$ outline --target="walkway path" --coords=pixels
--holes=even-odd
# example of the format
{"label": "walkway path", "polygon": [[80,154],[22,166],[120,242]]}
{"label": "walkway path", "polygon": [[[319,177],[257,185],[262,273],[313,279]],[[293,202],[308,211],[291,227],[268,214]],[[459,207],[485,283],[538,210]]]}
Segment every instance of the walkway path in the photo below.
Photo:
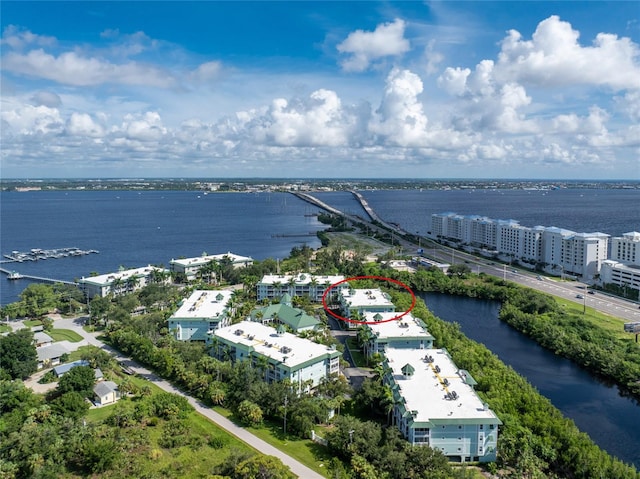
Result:
{"label": "walkway path", "polygon": [[275,456],[291,469],[294,474],[301,478],[308,479],[325,479],[324,477],[293,458],[244,429],[238,426],[223,416],[177,388],[170,383],[128,357],[124,356],[97,338],[99,333],[90,333],[81,328],[86,318],[82,317],[74,318],[63,318],[58,315],[50,315],[55,321],[56,327],[73,330],[82,336],[87,343],[101,348],[113,354],[117,360],[122,362],[139,375],[147,379],[165,391],[185,396],[198,413],[204,416],[263,454]]}

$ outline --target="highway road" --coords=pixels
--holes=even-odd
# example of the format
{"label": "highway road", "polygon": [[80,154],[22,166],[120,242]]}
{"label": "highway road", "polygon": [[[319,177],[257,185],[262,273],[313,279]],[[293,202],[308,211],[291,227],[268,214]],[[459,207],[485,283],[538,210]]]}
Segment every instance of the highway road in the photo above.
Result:
{"label": "highway road", "polygon": [[[615,297],[598,291],[594,294],[587,293],[588,284],[577,281],[566,281],[546,276],[539,276],[538,273],[492,261],[486,259],[425,240],[425,244],[415,244],[395,234],[394,238],[403,255],[416,255],[419,248],[423,249],[426,257],[437,262],[451,264],[466,263],[473,273],[483,273],[508,280],[534,289],[584,305],[606,314],[623,319],[627,322],[635,322],[640,321],[640,305],[634,302]],[[389,232],[358,216],[344,215],[351,223],[362,223],[368,226],[369,231],[375,231],[381,234]]]}
{"label": "highway road", "polygon": [[[498,263],[456,250],[439,245],[438,246],[424,249],[427,257],[436,261],[446,263],[465,263],[475,273],[483,273],[508,280],[582,305],[624,320],[628,322],[640,321],[640,309],[637,303],[613,296],[596,290],[591,294],[587,284],[579,281],[568,281],[546,276],[542,276],[535,272]],[[415,249],[416,245],[410,245]]]}

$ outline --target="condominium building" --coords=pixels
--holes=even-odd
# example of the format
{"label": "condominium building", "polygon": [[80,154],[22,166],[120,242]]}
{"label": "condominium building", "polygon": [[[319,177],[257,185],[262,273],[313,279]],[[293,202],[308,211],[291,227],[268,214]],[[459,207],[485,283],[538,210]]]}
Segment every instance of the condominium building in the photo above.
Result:
{"label": "condominium building", "polygon": [[331,276],[323,275],[312,275],[308,273],[301,273],[296,275],[265,275],[257,285],[257,297],[258,301],[266,299],[269,300],[281,297],[284,293],[293,296],[305,296],[309,297],[311,301],[320,302],[326,290],[334,284],[344,281],[345,277],[340,275]]}
{"label": "condominium building", "polygon": [[615,237],[611,238],[610,260],[612,260],[634,265],[640,266],[640,232],[630,232],[622,235],[622,237]]}
{"label": "condominium building", "polygon": [[203,254],[202,256],[182,259],[172,259],[170,262],[170,268],[172,272],[184,274],[187,280],[191,281],[197,278],[198,273],[202,267],[213,261],[218,262],[228,261],[235,268],[239,268],[249,266],[253,264],[253,259],[250,257],[246,257],[227,252],[229,253],[212,255]]}
{"label": "condominium building", "polygon": [[[453,213],[432,214],[431,236],[440,240],[450,240],[464,244],[487,249],[508,259],[540,266],[547,271],[557,274],[567,274],[589,280],[593,279],[598,275],[601,263],[607,258],[609,236],[601,232],[581,233],[555,227],[536,226],[531,228],[522,226],[516,220],[497,220],[484,217],[460,215]],[[635,237],[631,232],[616,243],[621,253],[629,256],[633,255]]]}
{"label": "condominium building", "polygon": [[341,353],[333,347],[328,347],[286,332],[281,326],[278,330],[260,323],[249,321],[243,321],[236,324],[214,330],[212,354],[221,359],[230,359],[234,361],[250,360],[259,367],[262,362],[265,371],[265,377],[269,382],[287,379],[301,391],[317,386],[323,378],[339,373],[339,361]]}
{"label": "condominium building", "polygon": [[230,323],[230,312],[229,303],[233,292],[226,290],[215,291],[207,290],[196,290],[182,303],[178,309],[168,320],[168,328],[177,340],[188,341],[202,341],[209,342],[213,330],[226,326]]}
{"label": "condominium building", "polygon": [[376,288],[356,289],[346,286],[339,289],[337,298],[344,317],[349,319],[362,321],[366,313],[382,313],[395,311],[395,305],[393,304],[389,295],[381,290]]}
{"label": "condominium building", "polygon": [[118,296],[136,291],[150,283],[157,283],[168,284],[170,281],[170,272],[166,269],[149,265],[149,266],[134,269],[122,270],[118,272],[83,278],[78,281],[79,286],[87,298],[91,299],[96,296],[105,297],[109,295]]}
{"label": "condominium building", "polygon": [[388,348],[407,349],[415,349],[419,350],[432,348],[434,339],[432,335],[427,331],[423,322],[409,313],[398,319],[393,319],[398,317],[398,312],[366,312],[363,319],[367,322],[364,326],[366,333],[367,341],[364,346],[364,351],[367,356],[378,353],[384,353]]}
{"label": "condominium building", "polygon": [[476,383],[467,371],[458,369],[446,351],[438,349],[427,350],[390,348],[386,348],[383,366],[385,370],[384,381],[391,389],[394,397],[393,422],[407,440],[414,445],[426,445],[441,452],[451,460],[462,462],[474,461],[485,462],[495,461],[497,453],[498,428],[502,423],[495,414],[476,394],[473,387]]}
{"label": "condominium building", "polygon": [[567,274],[588,279],[592,279],[599,273],[601,264],[607,257],[609,235],[602,233],[578,233],[568,230],[553,227],[544,229],[543,236],[543,253],[542,262],[563,274]]}

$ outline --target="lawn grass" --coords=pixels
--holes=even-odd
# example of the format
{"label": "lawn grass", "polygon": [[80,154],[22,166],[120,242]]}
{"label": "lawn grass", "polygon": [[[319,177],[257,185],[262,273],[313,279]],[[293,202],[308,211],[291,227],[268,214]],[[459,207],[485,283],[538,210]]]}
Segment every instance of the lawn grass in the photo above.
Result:
{"label": "lawn grass", "polygon": [[9,326],[5,324],[0,324],[0,333],[12,332],[12,328]]}
{"label": "lawn grass", "polygon": [[35,326],[39,326],[43,324],[42,323],[40,320],[36,320],[30,319],[32,320],[24,320],[23,323],[25,326],[30,328]]}
{"label": "lawn grass", "polygon": [[283,424],[270,421],[265,421],[260,427],[247,427],[236,419],[232,412],[219,406],[214,406],[214,410],[235,423],[242,426],[256,436],[278,449],[294,458],[309,468],[326,477],[328,477],[329,472],[327,468],[332,457],[327,448],[308,439],[302,439],[289,435],[285,436],[283,432]]}
{"label": "lawn grass", "polygon": [[357,367],[367,368],[368,366],[365,355],[363,354],[361,349],[358,345],[356,339],[351,337],[346,339],[346,345]]}
{"label": "lawn grass", "polygon": [[555,297],[557,303],[561,305],[563,309],[566,313],[578,316],[582,316],[584,320],[596,326],[611,332],[618,338],[630,340],[632,337],[624,331],[625,320],[597,311],[592,308],[587,306],[584,314],[583,315],[584,306],[573,301]]}
{"label": "lawn grass", "polygon": [[54,341],[59,341],[66,340],[72,342],[79,342],[83,340],[82,336],[75,332],[71,330],[65,329],[52,329],[46,333],[51,336]]}

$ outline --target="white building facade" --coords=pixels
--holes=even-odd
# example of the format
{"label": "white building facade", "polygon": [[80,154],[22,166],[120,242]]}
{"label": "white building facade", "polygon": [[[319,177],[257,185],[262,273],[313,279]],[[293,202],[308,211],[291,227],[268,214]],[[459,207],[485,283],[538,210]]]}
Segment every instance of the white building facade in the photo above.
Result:
{"label": "white building facade", "polygon": [[239,268],[248,266],[253,264],[253,259],[250,257],[241,256],[230,252],[224,254],[208,255],[205,254],[199,257],[186,258],[180,259],[172,259],[170,262],[170,268],[173,273],[183,273],[188,281],[192,281],[196,279],[199,271],[204,266],[213,261],[218,262],[225,261],[229,261],[234,268]]}
{"label": "white building facade", "polygon": [[338,283],[344,280],[345,276],[339,275],[330,276],[324,275],[312,275],[308,273],[302,273],[295,275],[264,275],[257,285],[257,297],[258,301],[279,298],[286,293],[292,297],[297,296],[305,296],[309,297],[311,301],[320,302],[326,290],[334,284]]}
{"label": "white building facade", "polygon": [[[497,220],[484,217],[458,215],[453,213],[432,214],[431,236],[435,239],[448,240],[489,250],[508,259],[539,266],[546,271],[559,275],[566,274],[588,280],[594,280],[599,273],[601,262],[607,259],[609,235],[600,232],[588,233],[580,233],[556,227],[535,226],[531,228],[522,226],[516,220]],[[628,238],[621,239],[620,246],[621,254],[630,254],[635,236],[630,233]]]}
{"label": "white building facade", "polygon": [[615,237],[611,238],[610,259],[616,261],[623,263],[640,266],[640,232],[630,232],[625,234],[621,237]]}
{"label": "white building facade", "polygon": [[168,320],[168,328],[177,340],[186,341],[202,341],[209,342],[213,331],[218,328],[228,326],[230,322],[230,303],[232,292],[227,290],[214,291],[208,290],[196,290],[182,303],[178,309]]}
{"label": "white building facade", "polygon": [[434,349],[428,350],[388,348],[385,352],[384,368],[386,372],[383,380],[391,389],[394,396],[393,423],[412,445],[425,445],[440,451],[452,461],[463,462],[477,461],[482,462],[496,461],[497,454],[498,430],[501,421],[476,394],[473,387],[476,383],[467,371],[458,369],[445,350]]}
{"label": "white building facade", "polygon": [[368,334],[368,340],[364,347],[367,357],[377,353],[383,354],[387,348],[406,349],[415,349],[420,350],[433,348],[434,337],[427,331],[423,322],[409,313],[403,316],[399,319],[392,319],[398,316],[398,312],[386,312],[380,313],[366,312],[363,319],[367,322],[364,326]]}
{"label": "white building facade", "polygon": [[89,277],[84,277],[78,281],[79,286],[87,298],[91,299],[96,296],[103,297],[110,295],[117,296],[134,292],[151,283],[166,284],[170,284],[170,271],[166,269],[149,265],[145,267],[123,270],[113,273]]}
{"label": "white building facade", "polygon": [[299,391],[304,391],[317,386],[321,380],[339,372],[339,361],[342,354],[334,348],[328,347],[286,332],[281,328],[277,330],[259,323],[250,321],[243,321],[236,324],[215,330],[213,336],[213,343],[212,354],[222,360],[230,359],[234,361],[250,360],[259,368],[261,362],[266,366],[266,381],[278,381],[288,379],[293,385],[297,385]]}

